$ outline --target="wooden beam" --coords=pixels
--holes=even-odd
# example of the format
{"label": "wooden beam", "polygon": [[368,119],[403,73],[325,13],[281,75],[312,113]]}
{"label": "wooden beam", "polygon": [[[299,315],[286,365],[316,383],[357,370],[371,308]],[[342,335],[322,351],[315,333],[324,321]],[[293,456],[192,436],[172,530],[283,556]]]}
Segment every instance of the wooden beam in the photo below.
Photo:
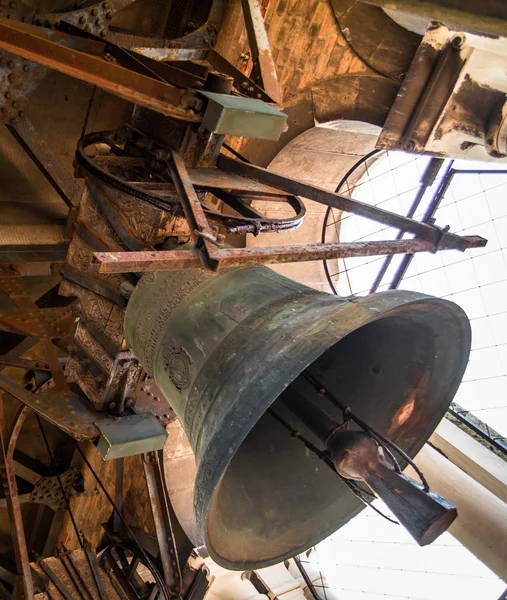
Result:
{"label": "wooden beam", "polygon": [[446,418],[440,424],[429,440],[432,445],[441,452],[454,464],[500,499],[507,503],[507,462],[488,449]]}

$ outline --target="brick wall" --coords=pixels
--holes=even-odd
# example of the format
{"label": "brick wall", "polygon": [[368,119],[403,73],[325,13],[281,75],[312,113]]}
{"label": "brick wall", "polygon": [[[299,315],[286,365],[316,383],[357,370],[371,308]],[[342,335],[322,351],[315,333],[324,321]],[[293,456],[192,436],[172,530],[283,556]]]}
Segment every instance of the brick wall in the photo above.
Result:
{"label": "brick wall", "polygon": [[369,69],[352,51],[338,28],[329,0],[270,0],[265,20],[280,81],[286,99],[319,81],[333,77],[340,74],[365,72]]}
{"label": "brick wall", "polygon": [[[368,72],[369,68],[355,54],[338,28],[329,0],[269,0],[265,20],[279,79],[287,103],[292,96],[320,81],[342,74]],[[241,54],[247,52],[248,46],[240,0],[231,0],[229,8],[221,30],[216,50],[223,54],[229,61],[238,66],[242,66]]]}

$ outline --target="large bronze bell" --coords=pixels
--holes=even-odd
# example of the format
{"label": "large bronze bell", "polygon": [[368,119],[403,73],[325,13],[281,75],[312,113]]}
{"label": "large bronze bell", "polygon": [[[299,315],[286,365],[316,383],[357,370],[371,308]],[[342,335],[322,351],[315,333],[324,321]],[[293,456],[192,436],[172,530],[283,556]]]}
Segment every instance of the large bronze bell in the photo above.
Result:
{"label": "large bronze bell", "polygon": [[[464,312],[455,303],[413,292],[393,291],[357,298],[342,298],[310,289],[261,266],[223,271],[215,276],[196,270],[145,274],[130,299],[125,320],[126,335],[131,350],[157,382],[182,423],[195,454],[197,467],[194,502],[197,521],[209,552],[219,564],[232,569],[253,569],[277,563],[314,545],[350,520],[364,507],[343,480],[280,423],[281,419],[315,446],[325,450],[317,429],[303,416],[308,407],[317,405],[331,422],[343,423],[345,414],[330,399],[330,394],[357,416],[400,446],[410,457],[415,455],[441,420],[461,380],[470,350],[470,325]],[[302,410],[291,409],[291,395],[297,398]],[[344,449],[333,441],[338,469],[338,453]]]}

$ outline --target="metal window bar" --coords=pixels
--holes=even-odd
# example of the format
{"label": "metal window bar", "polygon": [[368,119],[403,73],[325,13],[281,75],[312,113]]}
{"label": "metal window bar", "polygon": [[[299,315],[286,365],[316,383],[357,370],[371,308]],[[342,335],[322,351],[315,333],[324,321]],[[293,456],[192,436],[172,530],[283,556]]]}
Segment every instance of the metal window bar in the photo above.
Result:
{"label": "metal window bar", "polygon": [[[460,175],[507,175],[507,169],[460,169],[454,168],[452,161],[448,166],[434,194],[430,199],[421,221],[433,222],[438,209],[450,187],[454,178]],[[507,455],[507,439],[494,430],[475,415],[473,410],[467,410],[454,403],[448,411],[452,416],[482,438],[495,449],[503,454]],[[427,176],[435,159],[431,159],[424,173],[407,216],[413,217],[424,195],[435,180],[436,173],[431,181]],[[406,277],[409,267],[415,256],[414,254],[406,254],[401,260],[389,284],[388,289],[396,289]],[[380,287],[394,256],[387,256],[382,263],[369,293],[374,293]],[[352,167],[342,180],[337,188],[337,192],[341,191],[355,170],[373,157],[379,155],[376,151],[366,156],[358,163]],[[331,226],[337,227],[337,222],[328,223],[333,210],[330,206],[325,217],[321,239],[325,243],[327,228]],[[338,273],[331,273],[326,261],[324,261],[325,272],[331,288],[337,294],[333,279]],[[384,172],[363,182],[358,181],[349,193],[355,191],[358,187],[381,177]],[[345,276],[349,278],[348,271],[366,266],[362,264],[353,267],[347,266],[344,270]],[[457,203],[484,192],[475,192],[453,202]],[[417,273],[421,275],[433,271],[441,270],[442,266]],[[404,234],[401,229],[395,239],[402,239]],[[488,255],[504,251],[500,248],[487,253]],[[491,218],[478,224],[483,225],[495,220]],[[471,291],[478,286],[473,286],[459,292]],[[362,237],[368,237],[380,232],[377,231]],[[367,263],[380,262],[381,258]],[[407,162],[394,168],[406,166]],[[505,375],[492,377],[502,379]],[[462,228],[459,233],[464,232],[467,228]],[[486,287],[498,282],[481,286]],[[498,347],[497,343],[489,347]],[[506,217],[498,217],[499,220]],[[485,315],[486,318],[493,315]],[[368,292],[364,290],[359,293]]]}

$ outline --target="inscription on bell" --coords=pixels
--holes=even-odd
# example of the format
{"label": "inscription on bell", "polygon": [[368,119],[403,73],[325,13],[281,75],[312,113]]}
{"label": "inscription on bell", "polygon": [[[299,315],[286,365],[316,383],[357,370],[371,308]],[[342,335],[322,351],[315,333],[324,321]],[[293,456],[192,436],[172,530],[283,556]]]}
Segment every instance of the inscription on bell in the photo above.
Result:
{"label": "inscription on bell", "polygon": [[170,378],[175,387],[180,390],[185,389],[190,385],[190,377],[192,360],[184,348],[172,341],[165,344],[163,348],[163,360],[164,367],[167,371]]}

